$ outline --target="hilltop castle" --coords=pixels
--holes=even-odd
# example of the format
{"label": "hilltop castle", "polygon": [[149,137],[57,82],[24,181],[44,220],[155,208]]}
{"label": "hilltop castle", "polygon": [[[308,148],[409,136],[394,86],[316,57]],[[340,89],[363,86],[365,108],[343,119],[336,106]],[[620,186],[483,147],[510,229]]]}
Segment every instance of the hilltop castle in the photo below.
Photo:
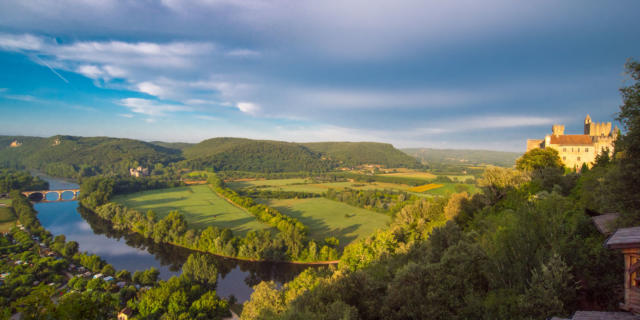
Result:
{"label": "hilltop castle", "polygon": [[580,135],[564,135],[565,125],[552,125],[552,134],[546,135],[544,140],[534,139],[527,140],[527,151],[537,148],[552,148],[558,151],[560,157],[566,167],[579,169],[584,163],[591,167],[597,155],[606,150],[612,155],[613,151],[613,144],[619,134],[619,130],[616,126],[612,131],[612,126],[611,122],[604,123],[593,123],[589,115],[587,115],[584,124],[584,134]]}

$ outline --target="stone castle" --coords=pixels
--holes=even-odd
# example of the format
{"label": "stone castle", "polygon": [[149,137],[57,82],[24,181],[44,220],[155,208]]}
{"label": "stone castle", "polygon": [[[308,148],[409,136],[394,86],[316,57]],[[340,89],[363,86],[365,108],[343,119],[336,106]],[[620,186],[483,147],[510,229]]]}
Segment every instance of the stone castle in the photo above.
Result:
{"label": "stone castle", "polygon": [[580,169],[584,163],[591,167],[597,156],[602,152],[607,151],[612,155],[614,143],[619,133],[619,129],[616,126],[612,131],[612,126],[611,122],[604,123],[593,123],[589,115],[587,115],[584,124],[584,134],[578,135],[564,135],[565,125],[553,125],[551,134],[546,135],[544,139],[531,139],[527,140],[527,151],[537,148],[552,148],[558,151],[560,157],[567,168]]}

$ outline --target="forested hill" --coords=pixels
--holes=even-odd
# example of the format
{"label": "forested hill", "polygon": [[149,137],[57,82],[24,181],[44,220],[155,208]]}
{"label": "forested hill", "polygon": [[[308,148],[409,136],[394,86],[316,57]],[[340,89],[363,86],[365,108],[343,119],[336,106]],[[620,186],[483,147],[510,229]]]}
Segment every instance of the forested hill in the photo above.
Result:
{"label": "forested hill", "polygon": [[516,159],[522,155],[522,153],[514,152],[509,152],[482,150],[444,149],[417,148],[400,149],[407,154],[417,158],[420,161],[431,166],[444,165],[476,165],[487,164],[505,167],[512,167],[515,163]]}
{"label": "forested hill", "polygon": [[[388,144],[368,142],[334,142],[302,143],[236,138],[216,138],[205,140],[196,144],[185,143],[149,142],[120,138],[59,136],[48,137],[0,136],[0,167],[19,168],[41,171],[54,176],[75,178],[79,176],[90,176],[98,174],[128,174],[129,168],[140,165],[151,170],[162,168],[159,164],[200,170],[212,168],[217,171],[232,170],[258,172],[322,172],[345,166],[350,167],[367,164],[374,164],[389,167],[406,167],[413,168],[422,166],[417,160]],[[19,142],[20,146],[10,146],[15,141]]]}
{"label": "forested hill", "polygon": [[174,142],[172,142],[152,141],[149,143],[166,148],[178,150],[184,150],[184,149],[192,146],[196,144],[192,143]]}
{"label": "forested hill", "polygon": [[[145,166],[161,163],[166,164],[180,160],[182,157],[179,150],[170,149],[138,140],[98,137],[55,136],[49,138],[35,137],[9,136],[0,136],[0,167],[16,167],[39,170],[55,176],[66,177],[75,177],[79,174],[90,175],[109,172],[116,173],[128,173],[128,168],[140,165]],[[13,141],[18,141],[22,145],[14,147],[10,146]]]}
{"label": "forested hill", "polygon": [[183,153],[187,161],[187,166],[195,168],[213,167],[216,171],[231,170],[266,172],[303,171],[325,171],[330,169],[334,166],[331,161],[322,160],[320,155],[299,144],[286,142],[237,138],[213,138],[184,149]]}
{"label": "forested hill", "polygon": [[397,167],[403,167],[414,168],[422,166],[417,160],[397,149],[390,144],[369,142],[319,142],[315,143],[303,143],[303,145],[315,152],[320,153],[323,157],[337,162],[342,166],[356,166],[366,164],[379,164],[390,168]]}

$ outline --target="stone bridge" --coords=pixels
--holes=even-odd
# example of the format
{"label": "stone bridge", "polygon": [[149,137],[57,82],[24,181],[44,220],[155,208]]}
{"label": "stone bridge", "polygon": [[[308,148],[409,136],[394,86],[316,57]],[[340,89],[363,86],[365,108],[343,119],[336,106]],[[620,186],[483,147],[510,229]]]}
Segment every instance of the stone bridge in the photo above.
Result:
{"label": "stone bridge", "polygon": [[[58,190],[52,190],[30,191],[25,191],[21,193],[26,196],[29,200],[33,201],[42,202],[48,202],[69,201],[73,201],[77,200],[80,189],[62,189]],[[47,195],[52,193],[57,195],[57,198],[55,200],[51,200],[47,199]],[[63,199],[62,195],[66,193],[72,193],[72,199]]]}

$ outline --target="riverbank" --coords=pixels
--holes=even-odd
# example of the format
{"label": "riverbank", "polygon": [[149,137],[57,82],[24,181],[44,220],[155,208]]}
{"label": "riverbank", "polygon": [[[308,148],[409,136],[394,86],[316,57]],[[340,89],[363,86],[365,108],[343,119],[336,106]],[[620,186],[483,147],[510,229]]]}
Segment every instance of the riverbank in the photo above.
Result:
{"label": "riverbank", "polygon": [[[262,259],[258,259],[234,256],[216,253],[192,247],[188,247],[182,244],[173,241],[157,242],[152,238],[145,237],[143,231],[129,228],[120,231],[125,231],[135,234],[155,243],[160,245],[164,244],[182,248],[188,250],[209,254],[222,258],[248,262],[265,263],[287,264],[300,265],[330,265],[339,263],[340,260],[314,261],[298,261],[284,260]],[[113,224],[113,222],[97,213],[95,211],[80,204],[81,207],[87,212],[107,221]]]}

